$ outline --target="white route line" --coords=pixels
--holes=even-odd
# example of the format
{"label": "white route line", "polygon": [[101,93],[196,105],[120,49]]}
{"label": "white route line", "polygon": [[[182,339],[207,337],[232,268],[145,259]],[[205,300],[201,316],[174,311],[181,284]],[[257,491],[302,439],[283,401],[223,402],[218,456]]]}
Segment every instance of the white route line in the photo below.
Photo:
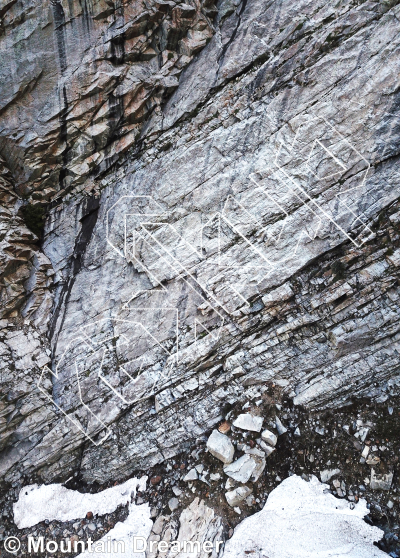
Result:
{"label": "white route line", "polygon": [[[167,294],[168,290],[149,268],[137,257],[137,248],[139,241],[176,275],[177,279],[182,279],[193,291],[218,317],[221,323],[217,332],[211,331],[194,317],[194,340],[197,345],[198,330],[203,329],[214,341],[218,340],[225,321],[224,316],[215,308],[214,304],[228,314],[233,314],[225,306],[189,269],[182,256],[182,246],[184,252],[199,258],[198,264],[208,260],[204,253],[205,229],[217,224],[217,261],[219,267],[233,267],[222,264],[222,221],[244,244],[244,248],[250,251],[257,263],[249,268],[261,269],[269,268],[266,276],[296,254],[303,238],[315,239],[324,219],[331,223],[358,248],[367,240],[356,241],[291,175],[284,164],[279,164],[278,159],[284,147],[291,161],[296,151],[295,145],[303,128],[312,124],[324,123],[339,139],[338,145],[342,142],[367,165],[360,185],[339,193],[335,196],[354,218],[353,223],[359,222],[365,227],[358,237],[366,230],[373,233],[360,217],[339,197],[353,190],[360,190],[365,184],[371,164],[359,152],[325,117],[306,115],[306,119],[298,127],[290,144],[281,141],[273,160],[274,168],[266,168],[275,179],[282,183],[287,191],[299,199],[301,206],[310,211],[317,220],[316,226],[311,223],[312,231],[308,232],[306,222],[299,232],[299,237],[294,248],[288,255],[277,261],[272,261],[257,244],[253,243],[240,229],[249,225],[238,216],[239,224],[234,224],[229,217],[228,203],[236,204],[244,214],[257,227],[259,236],[267,230],[268,242],[275,242],[277,251],[290,215],[256,178],[257,171],[250,174],[249,179],[278,209],[284,216],[279,235],[275,232],[268,236],[268,225],[262,227],[262,217],[258,218],[243,205],[253,194],[240,201],[230,194],[226,199],[221,212],[215,212],[199,229],[200,251],[183,237],[172,223],[168,223],[168,216],[162,207],[152,196],[128,194],[120,197],[106,212],[106,241],[118,255],[127,261],[134,262],[147,276]],[[135,292],[127,302],[123,303],[122,308],[134,311],[163,310],[176,312],[176,353],[166,350],[141,321],[113,318],[106,318],[86,324],[78,329],[84,337],[77,337],[68,343],[58,362],[54,373],[46,366],[43,370],[38,383],[39,390],[95,445],[103,443],[112,432],[89,408],[83,401],[78,370],[78,356],[74,357],[75,372],[77,377],[80,402],[101,425],[108,433],[99,441],[95,441],[75,418],[64,411],[41,386],[45,370],[58,379],[65,355],[76,341],[83,342],[94,355],[93,346],[100,346],[113,337],[107,337],[100,341],[92,341],[87,332],[88,328],[105,321],[114,324],[122,323],[134,325],[141,328],[168,356],[167,367],[172,363],[179,364],[179,313],[177,307],[155,306],[131,307],[130,303],[141,294],[159,292],[158,287],[153,290],[140,290]],[[354,162],[348,167],[320,140],[327,131],[322,132],[313,142],[308,157],[301,162],[317,180],[328,180],[349,170]],[[341,169],[322,178],[311,168],[311,161],[314,156],[318,159],[317,144]],[[130,380],[123,388],[138,381],[142,374],[145,356],[142,355],[118,367]],[[105,346],[98,372],[99,379],[126,405],[147,398],[149,394],[130,401],[116,390],[102,373],[106,354],[112,352]],[[175,255],[158,237],[157,232],[161,229],[172,231],[178,241]],[[110,214],[114,209],[117,213],[114,217],[117,238],[121,239],[123,230],[122,249],[111,240]],[[160,378],[168,380],[173,368],[166,374],[157,370],[157,376],[150,391],[155,391]],[[142,361],[137,376],[133,377],[124,367]],[[124,201],[137,202],[137,211],[123,207],[122,213],[117,206]],[[248,307],[250,303],[233,285],[228,286]],[[124,342],[119,342],[118,347],[133,342],[123,333],[119,333]],[[133,227],[127,224],[130,218],[137,222]],[[140,201],[145,209],[142,213],[139,208]],[[147,211],[151,206],[156,209]],[[203,296],[204,291],[208,299]],[[156,227],[155,231],[149,229]]]}
{"label": "white route line", "polygon": [[84,429],[80,423],[70,414],[66,413],[41,385],[43,381],[45,372],[47,372],[57,379],[59,378],[58,367],[67,351],[69,346],[76,341],[83,341],[92,353],[94,354],[95,352],[88,342],[84,338],[78,337],[70,341],[63,353],[55,372],[54,372],[46,365],[43,369],[37,384],[38,389],[67,417],[95,446],[101,445],[110,435],[111,431],[107,425],[93,412],[83,400],[77,364],[75,359],[74,364],[75,372],[78,385],[79,400],[82,406],[100,423],[102,427],[99,431],[100,432],[104,429],[106,430],[107,434],[99,441],[94,440]]}

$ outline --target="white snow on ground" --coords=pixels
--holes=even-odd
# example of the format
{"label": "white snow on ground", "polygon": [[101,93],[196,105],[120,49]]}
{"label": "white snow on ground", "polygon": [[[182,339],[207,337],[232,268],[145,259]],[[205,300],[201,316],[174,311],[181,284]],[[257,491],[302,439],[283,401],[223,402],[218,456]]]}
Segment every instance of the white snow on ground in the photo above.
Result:
{"label": "white snow on ground", "polygon": [[60,484],[40,485],[28,485],[20,491],[19,500],[13,505],[14,521],[19,529],[30,527],[46,519],[50,520],[67,521],[79,518],[84,518],[89,510],[94,514],[102,515],[113,512],[120,505],[131,501],[131,494],[135,496],[137,490],[144,491],[146,487],[147,475],[139,479],[135,478],[131,479],[120,485],[112,487],[96,494],[83,494],[74,490],[69,490]]}
{"label": "white snow on ground", "polygon": [[[145,558],[145,552],[134,552],[134,544],[133,537],[143,537],[147,540],[150,534],[154,522],[150,518],[150,509],[147,503],[138,506],[130,503],[128,518],[124,522],[120,522],[101,539],[92,544],[94,552],[86,552],[79,554],[77,558],[111,558]],[[114,541],[123,541],[125,547],[118,546],[115,551]],[[100,541],[104,541],[104,548],[105,552],[99,552],[98,549],[104,549],[99,545]],[[142,544],[138,540],[137,547],[138,549],[142,548]],[[108,550],[107,544],[112,549],[111,554]]]}
{"label": "white snow on ground", "polygon": [[339,500],[329,493],[324,494],[324,489],[329,487],[320,483],[315,476],[309,483],[297,476],[291,476],[283,481],[269,496],[267,502],[262,511],[246,519],[237,526],[231,539],[227,541],[223,558],[236,558],[244,556],[278,558],[388,558],[388,554],[373,546],[373,542],[382,539],[383,533],[379,528],[368,525],[362,518],[368,513],[365,500],[361,500],[352,511],[349,501],[343,499]]}

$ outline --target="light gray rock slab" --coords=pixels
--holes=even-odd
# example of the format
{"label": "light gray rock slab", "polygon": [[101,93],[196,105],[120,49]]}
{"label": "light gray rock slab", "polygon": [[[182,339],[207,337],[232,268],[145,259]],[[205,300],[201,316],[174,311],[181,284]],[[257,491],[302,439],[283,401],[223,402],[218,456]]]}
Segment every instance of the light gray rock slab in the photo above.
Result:
{"label": "light gray rock slab", "polygon": [[179,500],[176,498],[172,498],[168,501],[168,505],[171,511],[175,511],[179,506]]}
{"label": "light gray rock slab", "polygon": [[262,440],[260,442],[260,446],[264,452],[266,457],[267,457],[272,454],[275,450],[275,448],[270,446],[267,444]]}
{"label": "light gray rock slab", "polygon": [[393,473],[381,474],[376,473],[374,469],[371,469],[370,486],[372,490],[383,490],[388,491],[391,487],[393,479]]}
{"label": "light gray rock slab", "polygon": [[254,483],[260,477],[265,467],[266,462],[264,458],[254,455],[246,454],[230,464],[224,467],[224,472],[230,477],[237,482],[245,483],[251,479]]}
{"label": "light gray rock slab", "polygon": [[260,432],[262,427],[263,417],[256,416],[249,413],[245,413],[239,415],[233,422],[234,426],[243,430],[247,430],[251,431]]}
{"label": "light gray rock slab", "polygon": [[278,435],[282,435],[286,433],[287,432],[287,428],[284,426],[278,416],[275,420],[278,434]]}
{"label": "light gray rock slab", "polygon": [[235,507],[236,506],[252,493],[252,489],[246,486],[241,486],[239,487],[238,487],[234,490],[230,491],[225,494],[225,497],[228,503],[231,507]]}
{"label": "light gray rock slab", "polygon": [[198,474],[195,468],[192,468],[185,476],[183,479],[183,481],[188,482],[196,480],[198,480]]}
{"label": "light gray rock slab", "polygon": [[277,437],[274,433],[267,429],[263,431],[262,430],[261,437],[265,442],[271,446],[275,446],[277,442]]}
{"label": "light gray rock slab", "polygon": [[207,441],[207,449],[212,455],[220,460],[224,463],[228,464],[232,462],[234,454],[235,449],[230,439],[226,435],[222,434],[216,430],[214,430],[210,436]]}

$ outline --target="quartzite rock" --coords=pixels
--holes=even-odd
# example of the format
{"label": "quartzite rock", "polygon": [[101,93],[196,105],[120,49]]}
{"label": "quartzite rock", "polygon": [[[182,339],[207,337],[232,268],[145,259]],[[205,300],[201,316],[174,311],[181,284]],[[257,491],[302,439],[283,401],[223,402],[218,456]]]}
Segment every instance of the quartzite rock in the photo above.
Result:
{"label": "quartzite rock", "polygon": [[196,469],[193,468],[187,473],[183,479],[183,481],[188,482],[196,480],[198,480],[198,474],[196,470]]}
{"label": "quartzite rock", "polygon": [[243,430],[248,430],[258,432],[262,429],[263,417],[255,416],[249,413],[241,414],[234,420],[233,424],[234,426]]}
{"label": "quartzite rock", "polygon": [[271,446],[275,446],[277,442],[277,436],[272,432],[266,429],[261,433],[261,437],[265,442]]}
{"label": "quartzite rock", "polygon": [[254,482],[257,480],[264,470],[266,462],[264,458],[256,455],[245,454],[237,460],[230,464],[224,467],[224,472],[233,479],[238,482],[245,483],[250,479]]}
{"label": "quartzite rock", "polygon": [[282,435],[286,433],[287,432],[287,428],[283,425],[279,418],[280,417],[276,417],[276,426],[278,433],[278,435]]}
{"label": "quartzite rock", "polygon": [[228,464],[232,462],[234,454],[235,449],[231,441],[226,435],[222,434],[214,429],[207,442],[207,447],[210,453],[224,463]]}
{"label": "quartzite rock", "polygon": [[225,494],[226,499],[228,503],[231,507],[235,507],[236,506],[252,493],[252,489],[246,486],[240,486],[234,490],[230,491]]}
{"label": "quartzite rock", "polygon": [[390,490],[392,484],[393,478],[393,473],[382,474],[376,473],[374,469],[371,469],[371,474],[370,483],[371,489],[376,490]]}

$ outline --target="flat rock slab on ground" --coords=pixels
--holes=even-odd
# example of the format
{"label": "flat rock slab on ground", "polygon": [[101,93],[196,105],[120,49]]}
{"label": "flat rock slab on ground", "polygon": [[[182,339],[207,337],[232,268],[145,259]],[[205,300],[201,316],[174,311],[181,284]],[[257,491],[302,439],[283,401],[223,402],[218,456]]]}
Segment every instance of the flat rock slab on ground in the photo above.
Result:
{"label": "flat rock slab on ground", "polygon": [[233,426],[245,430],[260,432],[262,427],[263,417],[255,416],[249,413],[244,413],[246,414],[241,414],[237,417],[233,423]]}

